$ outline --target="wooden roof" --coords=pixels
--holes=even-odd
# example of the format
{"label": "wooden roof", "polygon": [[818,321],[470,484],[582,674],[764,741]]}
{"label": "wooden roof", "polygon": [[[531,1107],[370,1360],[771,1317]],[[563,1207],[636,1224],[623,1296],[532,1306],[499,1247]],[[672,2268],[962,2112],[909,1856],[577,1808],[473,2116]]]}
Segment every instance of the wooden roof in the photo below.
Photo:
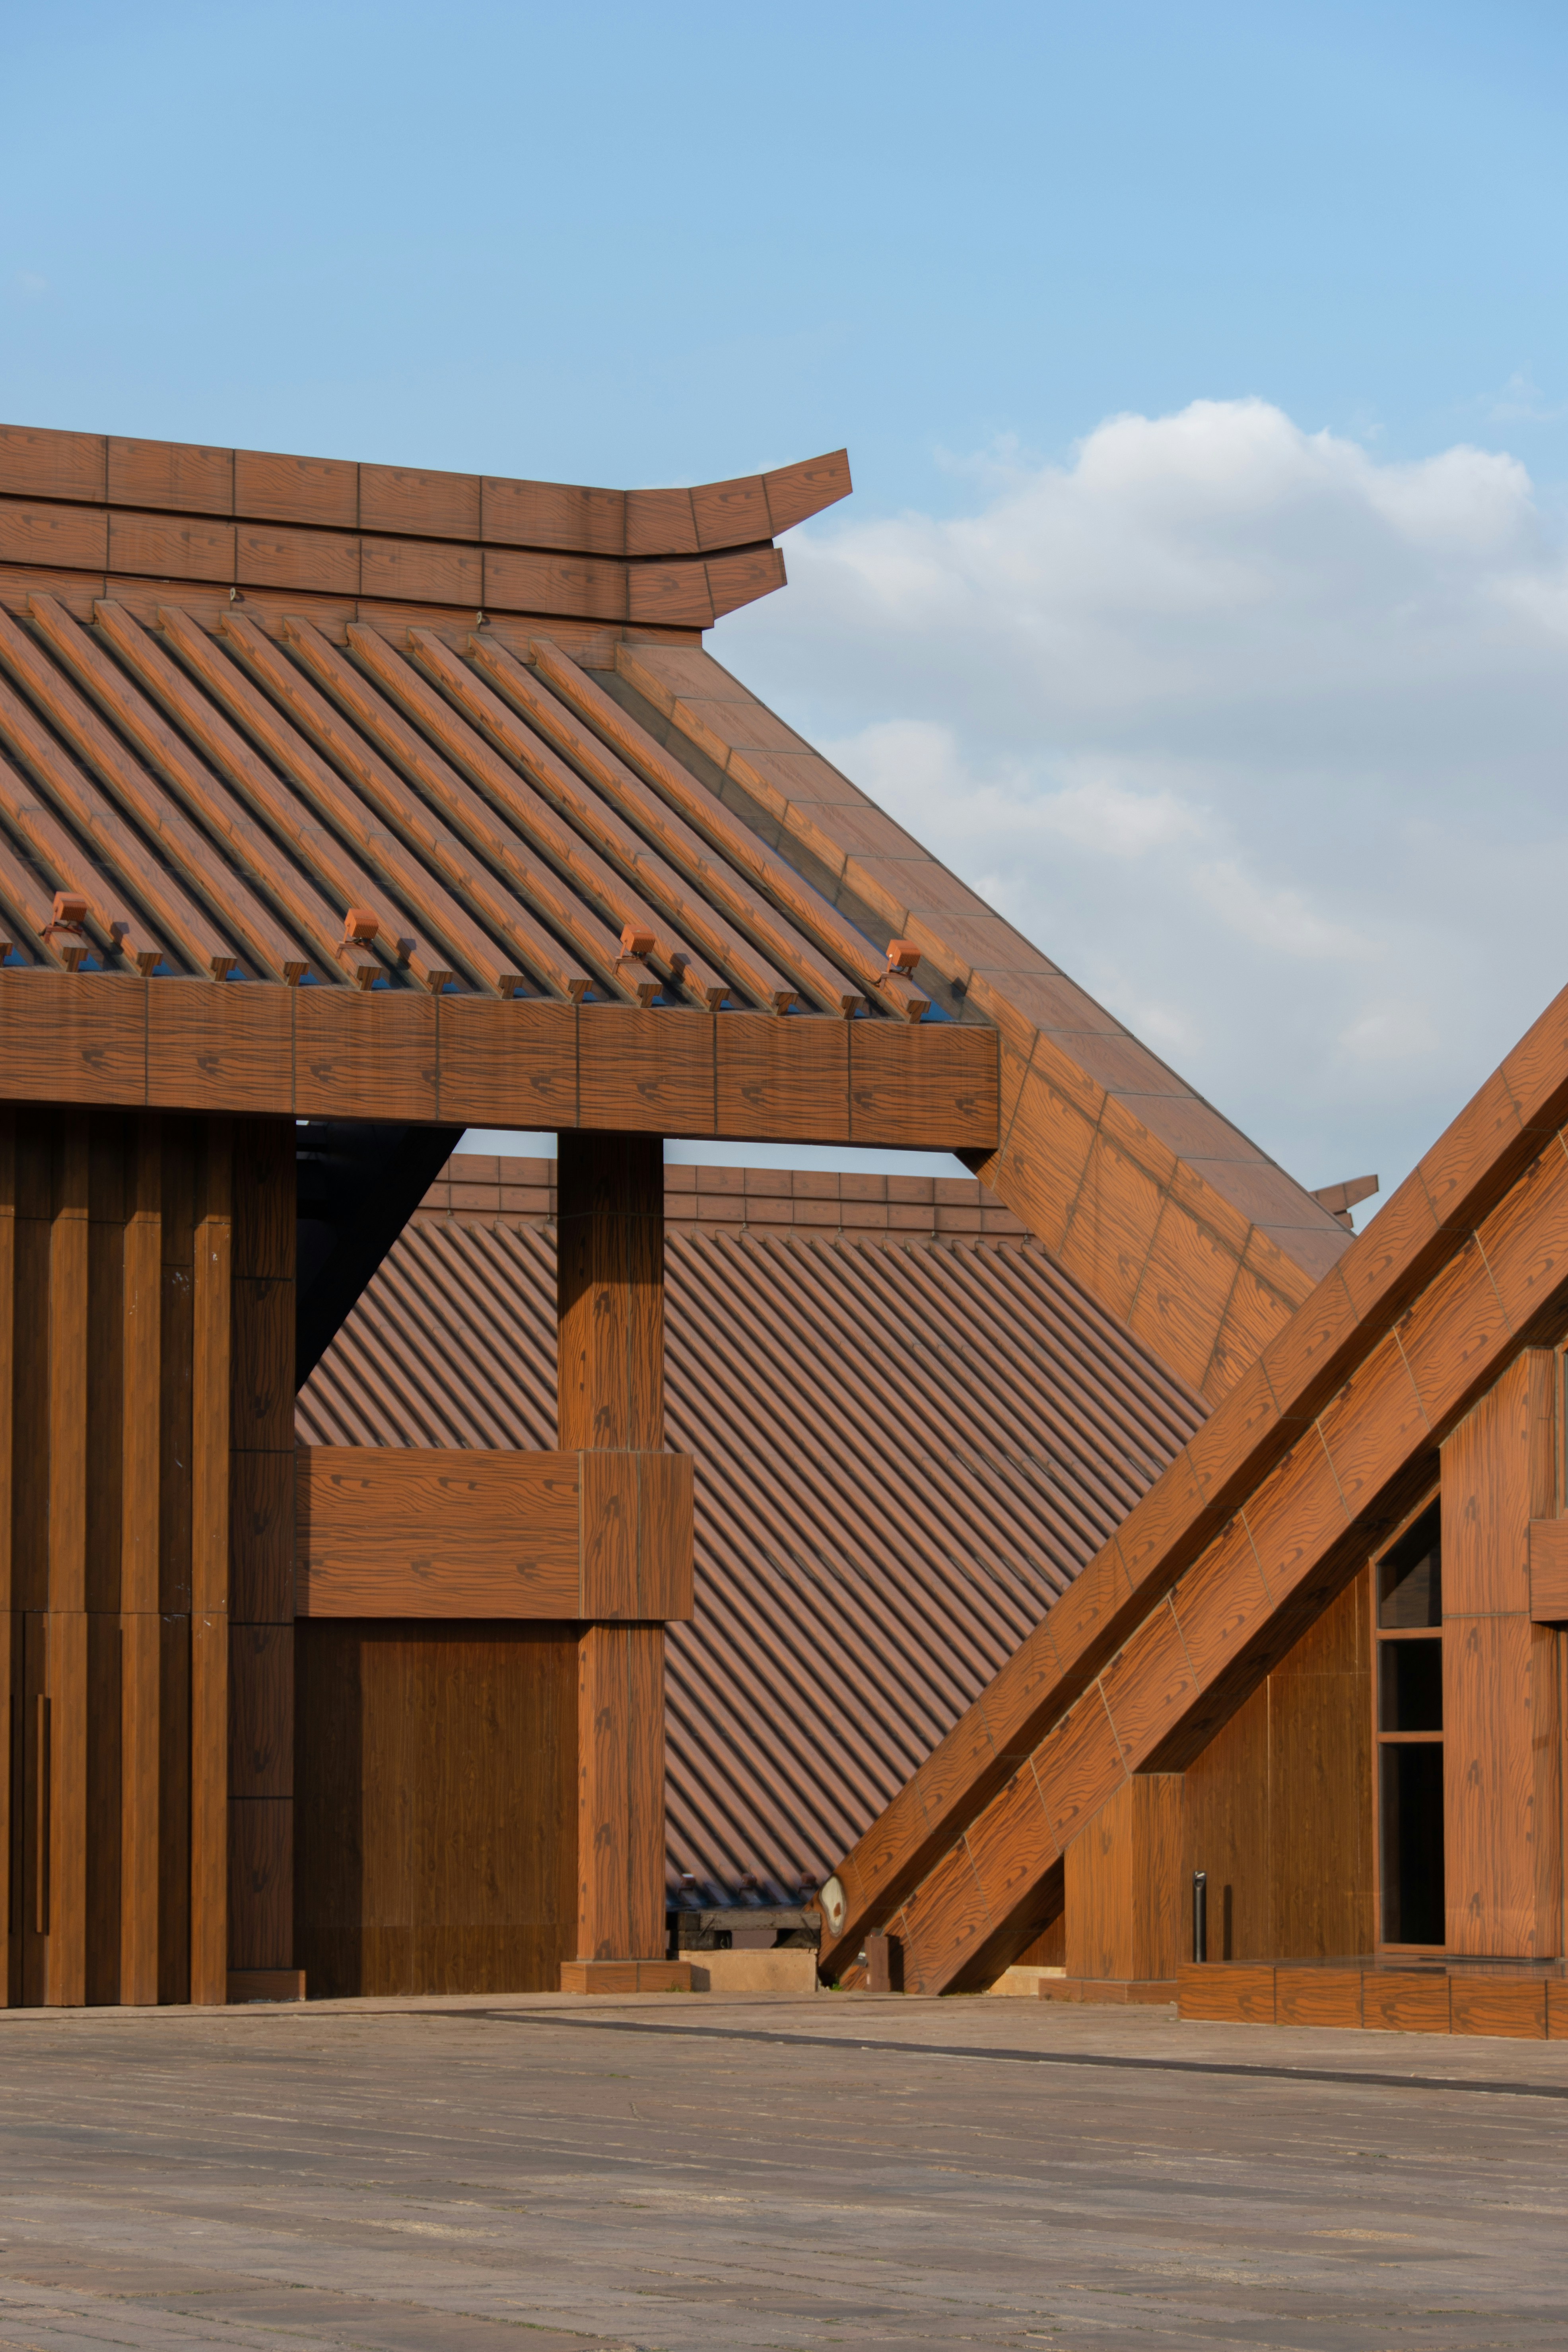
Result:
{"label": "wooden roof", "polygon": [[1438,1444],[1524,1348],[1558,1340],[1568,1322],[1568,990],[1563,991],[1373,1220],[1083,1571],[840,1864],[847,1916],[825,1966],[844,1966],[868,1928],[893,1924],[906,1944],[906,1982],[937,1991],[1005,1961],[1065,1847],[1134,1771],[1184,1769],[1435,1479]]}
{"label": "wooden roof", "polygon": [[[819,1882],[1071,1580],[1204,1416],[1203,1403],[1131,1339],[974,1180],[671,1166],[667,1171],[666,1423],[669,1444],[694,1457],[696,1619],[668,1629],[667,1654],[667,1843],[672,1882],[691,1876],[706,1899],[741,1900],[749,1876],[774,1900],[794,1901],[803,1875]],[[299,1396],[297,1431],[307,1444],[544,1449],[556,1444],[554,1163],[462,1154],[446,1168]]]}
{"label": "wooden roof", "polygon": [[[13,1090],[46,1097],[482,1126],[644,1128],[672,1134],[954,1149],[1125,1331],[1211,1403],[1224,1396],[1350,1240],[1334,1216],[705,652],[700,632],[715,612],[784,578],[770,536],[848,490],[844,456],[693,491],[620,492],[0,427],[0,916],[14,945],[0,977],[0,1024]],[[56,890],[87,899],[79,933],[53,928]],[[226,971],[268,984],[211,986]]]}

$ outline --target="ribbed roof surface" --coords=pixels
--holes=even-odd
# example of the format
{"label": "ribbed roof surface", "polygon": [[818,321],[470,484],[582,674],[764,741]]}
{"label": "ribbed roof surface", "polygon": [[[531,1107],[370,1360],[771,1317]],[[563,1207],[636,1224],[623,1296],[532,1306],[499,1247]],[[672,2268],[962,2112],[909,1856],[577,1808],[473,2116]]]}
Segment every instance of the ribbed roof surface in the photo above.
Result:
{"label": "ribbed roof surface", "polygon": [[839,1017],[860,1007],[919,1020],[928,1000],[854,924],[731,808],[651,744],[640,771],[597,732],[615,708],[558,646],[539,640],[532,667],[477,628],[455,646],[431,628],[347,625],[335,643],[306,617],[286,618],[271,636],[237,605],[213,631],[171,602],[148,627],[123,603],[96,599],[88,626],[57,596],[35,589],[19,616],[0,607],[0,921],[14,959],[31,965],[299,983],[806,1013]]}
{"label": "ribbed roof surface", "polygon": [[[825,1874],[868,1824],[1200,1423],[1204,1405],[1122,1334],[976,1184],[670,1170],[667,1251],[668,1442],[695,1460],[697,1618],[669,1630],[668,1686],[669,1864],[710,1894],[733,1897],[748,1874],[781,1899]],[[302,1443],[547,1449],[554,1444],[554,1259],[549,1162],[482,1163],[493,1175],[465,1186],[460,1159],[398,1243],[299,1400]]]}

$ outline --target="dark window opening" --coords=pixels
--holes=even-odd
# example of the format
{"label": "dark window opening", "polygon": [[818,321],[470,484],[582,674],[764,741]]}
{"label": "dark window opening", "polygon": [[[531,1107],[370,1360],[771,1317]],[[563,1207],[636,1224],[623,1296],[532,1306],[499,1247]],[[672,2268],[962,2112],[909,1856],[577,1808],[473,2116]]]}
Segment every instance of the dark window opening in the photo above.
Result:
{"label": "dark window opening", "polygon": [[1438,1508],[1434,1505],[1377,1565],[1379,1631],[1407,1631],[1439,1628],[1441,1622],[1441,1581]]}
{"label": "dark window opening", "polygon": [[1442,1728],[1442,1645],[1440,1640],[1386,1641],[1379,1643],[1379,1729],[1384,1733],[1439,1732]]}
{"label": "dark window opening", "polygon": [[1386,1745],[1381,1750],[1384,1931],[1386,1943],[1441,1947],[1446,1937],[1443,1816],[1443,1753],[1440,1742]]}

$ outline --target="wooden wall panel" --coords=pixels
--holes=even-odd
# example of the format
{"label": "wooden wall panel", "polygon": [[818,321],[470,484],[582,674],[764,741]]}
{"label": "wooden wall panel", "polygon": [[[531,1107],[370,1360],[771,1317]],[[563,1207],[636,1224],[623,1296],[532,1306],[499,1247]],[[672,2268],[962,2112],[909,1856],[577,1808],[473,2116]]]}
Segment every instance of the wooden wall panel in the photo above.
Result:
{"label": "wooden wall panel", "polygon": [[576,1938],[575,1843],[577,1643],[573,1629],[477,1623],[410,1626],[335,1621],[300,1628],[296,1958],[318,1995],[554,1990]]}
{"label": "wooden wall panel", "polygon": [[294,1848],[295,1661],[293,1619],[295,1570],[294,1458],[296,1166],[294,1128],[286,1118],[237,1121],[235,1131],[229,1409],[228,1508],[227,1971],[292,1968]]}
{"label": "wooden wall panel", "polygon": [[1173,1980],[1181,1958],[1183,1826],[1183,1785],[1180,1774],[1135,1775],[1065,1850],[1065,1953],[1068,1976],[1101,1980]]}
{"label": "wooden wall panel", "polygon": [[1366,1953],[1374,1948],[1371,1669],[1366,1571],[1363,1571],[1329,1607],[1187,1768],[1184,1877],[1188,1895],[1194,1869],[1208,1873],[1208,1957],[1212,1961],[1331,1958]]}
{"label": "wooden wall panel", "polygon": [[1471,1956],[1549,1958],[1562,1948],[1562,1735],[1559,1667],[1554,1633],[1531,1620],[1530,1525],[1557,1513],[1557,1366],[1552,1351],[1533,1349],[1520,1356],[1442,1446],[1443,1682],[1447,1942],[1451,1952]]}

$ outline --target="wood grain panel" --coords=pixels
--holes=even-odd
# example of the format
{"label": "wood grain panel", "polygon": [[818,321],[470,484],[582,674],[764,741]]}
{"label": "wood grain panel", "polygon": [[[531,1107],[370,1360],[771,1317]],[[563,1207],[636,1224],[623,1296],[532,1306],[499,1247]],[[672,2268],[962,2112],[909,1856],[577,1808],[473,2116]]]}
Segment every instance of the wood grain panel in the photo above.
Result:
{"label": "wood grain panel", "polygon": [[1174,1980],[1180,1956],[1177,1940],[1183,1841],[1181,1776],[1138,1775],[1122,1786],[1065,1851],[1066,1964],[1069,1979],[1137,1980]]}
{"label": "wood grain panel", "polygon": [[1449,2030],[1449,1979],[1440,1971],[1376,1969],[1366,1972],[1363,1989],[1363,2021],[1365,2028],[1388,2031],[1447,2033]]}
{"label": "wood grain panel", "polygon": [[1446,1899],[1449,1950],[1475,1956],[1552,1957],[1562,1950],[1560,1679],[1554,1633],[1531,1621],[1530,1528],[1556,1507],[1556,1364],[1549,1350],[1526,1350],[1451,1433],[1442,1449],[1443,1670]]}
{"label": "wood grain panel", "polygon": [[274,527],[242,521],[236,530],[235,577],[241,584],[276,590],[307,589],[350,597],[357,596],[361,583],[360,542],[356,536]]}
{"label": "wood grain panel", "polygon": [[291,1453],[295,1386],[296,1313],[293,1280],[236,1275],[232,1279],[231,1388],[232,1426],[236,1445],[247,1450]]}
{"label": "wood grain panel", "polygon": [[766,1133],[780,1141],[848,1142],[850,1134],[849,1061],[852,1024],[807,1018],[738,1019],[731,1014],[716,1024],[717,1088],[716,1135],[746,1138]]}
{"label": "wood grain panel", "polygon": [[137,1612],[121,1616],[121,1703],[120,2001],[133,2005],[153,2005],[158,1998],[160,1670],[161,1618],[154,1612]]}
{"label": "wood grain panel", "polygon": [[[228,1803],[227,1892],[229,1968],[236,1970],[285,1969],[290,1968],[294,1943],[292,1847],[293,1805],[278,1800],[236,1797]],[[233,1996],[226,1982],[226,2000]]]}
{"label": "wood grain panel", "polygon": [[579,1120],[584,1127],[616,1128],[661,1135],[710,1136],[715,1129],[715,1033],[719,1018],[691,1010],[653,1010],[584,1005],[579,1012]]}
{"label": "wood grain panel", "polygon": [[971,1860],[967,1840],[962,1840],[940,1859],[908,1899],[890,1927],[904,1946],[906,1993],[935,1994],[954,1979],[982,1949],[994,1924]]}
{"label": "wood grain panel", "polygon": [[306,1448],[300,1452],[297,1495],[297,1606],[300,1616],[531,1618],[579,1614],[578,1463],[574,1455],[385,1448]]}
{"label": "wood grain panel", "polygon": [[152,1104],[193,1110],[289,1114],[293,1108],[294,1013],[297,992],[273,986],[216,986],[205,981],[161,982],[145,992],[146,1099]]}
{"label": "wood grain panel", "polygon": [[405,532],[437,538],[476,541],[480,537],[480,478],[477,476],[363,464],[359,467],[358,521],[364,531]]}
{"label": "wood grain panel", "polygon": [[1129,1318],[1129,1328],[1194,1387],[1203,1385],[1238,1273],[1237,1257],[1208,1223],[1201,1221],[1174,1198],[1164,1206]]}
{"label": "wood grain panel", "polygon": [[262,1624],[292,1621],[295,1610],[295,1557],[296,1469],[293,1455],[236,1450],[231,1457],[230,1520],[233,1552],[232,1615],[237,1623]]}
{"label": "wood grain panel", "polygon": [[657,1958],[664,1943],[663,1851],[663,1628],[643,1625],[588,1625],[579,1637],[578,1761],[579,1765],[577,1953],[579,1958]]}
{"label": "wood grain panel", "polygon": [[[1196,1692],[1196,1681],[1174,1613],[1168,1600],[1154,1611],[1101,1675],[1100,1688],[1128,1769],[1136,1769],[1152,1759],[1165,1732],[1179,1720]],[[1160,1972],[1139,1969],[1127,1972],[1142,1975]]]}
{"label": "wood grain panel", "polygon": [[482,479],[481,537],[500,546],[572,551],[605,557],[618,557],[625,552],[625,511],[627,494],[619,490],[488,476]]}
{"label": "wood grain panel", "polygon": [[228,584],[236,579],[237,533],[232,522],[193,520],[179,516],[113,511],[109,515],[107,568],[114,572],[154,575],[164,581],[173,578]]}
{"label": "wood grain panel", "polygon": [[0,425],[0,490],[62,499],[101,500],[105,496],[106,446],[104,436],[13,425]]}
{"label": "wood grain panel", "polygon": [[1373,1874],[1373,1794],[1368,1577],[1364,1570],[1285,1656],[1268,1681],[1270,1927],[1268,1949],[1281,1957],[1324,1958],[1370,1952],[1375,1944]]}
{"label": "wood grain panel", "polygon": [[525,552],[487,546],[484,555],[484,607],[523,613],[560,614],[571,617],[623,622],[629,616],[626,564],[577,554]]}
{"label": "wood grain panel", "polygon": [[438,1000],[439,1096],[442,1117],[451,1123],[547,1131],[578,1124],[577,1065],[577,1009],[573,1004],[509,1002],[454,995]]}
{"label": "wood grain panel", "polygon": [[[1208,1953],[1211,1961],[1252,1961],[1274,1958],[1272,1821],[1269,1796],[1269,1691],[1267,1684],[1253,1693],[1190,1764],[1184,1776],[1184,1880],[1189,1889],[1194,1870],[1206,1873]],[[1183,1936],[1182,1951],[1191,1952],[1190,1925]]]}
{"label": "wood grain panel", "polygon": [[1277,1605],[1310,1575],[1332,1543],[1346,1531],[1350,1518],[1324,1445],[1314,1428],[1280,1462],[1245,1507],[1246,1522],[1265,1581]]}
{"label": "wood grain panel", "polygon": [[636,625],[680,624],[701,629],[711,626],[716,617],[705,562],[664,562],[631,565],[627,572],[626,618]]}
{"label": "wood grain panel", "polygon": [[293,1796],[294,1738],[294,1627],[290,1624],[230,1625],[230,1704],[228,1731],[228,1785],[230,1799],[282,1799]]}
{"label": "wood grain panel", "polygon": [[1542,2040],[1547,2039],[1547,1986],[1542,1980],[1471,1978],[1457,1973],[1449,1980],[1449,2021],[1451,2032],[1505,2038]]}
{"label": "wood grain panel", "polygon": [[1480,1957],[1552,1958],[1561,1949],[1561,1745],[1554,1633],[1521,1614],[1454,1620],[1446,1615],[1443,1635],[1445,1878],[1448,1950]]}
{"label": "wood grain panel", "polygon": [[1275,1971],[1276,2022],[1282,2025],[1357,2029],[1363,2025],[1362,1999],[1363,1971],[1346,1969],[1293,1969],[1282,1965]]}
{"label": "wood grain panel", "polygon": [[471,615],[483,606],[484,559],[479,548],[417,540],[366,539],[361,542],[359,588],[365,596],[468,607]]}
{"label": "wood grain panel", "polygon": [[1127,1775],[1102,1697],[1097,1688],[1088,1694],[1044,1739],[1035,1753],[1035,1769],[1054,1834],[1064,1850],[1079,1830],[1121,1786]]}
{"label": "wood grain panel", "polygon": [[1532,1522],[1529,1529],[1530,1607],[1532,1619],[1541,1623],[1568,1624],[1568,1518],[1550,1518]]}
{"label": "wood grain panel", "polygon": [[1390,1478],[1404,1468],[1415,1444],[1429,1427],[1397,1339],[1391,1334],[1321,1413],[1318,1425],[1347,1509],[1354,1515],[1366,1510]]}
{"label": "wood grain panel", "polygon": [[1058,1860],[1060,1850],[1047,1817],[1032,1766],[1027,1763],[1008,1780],[966,1836],[970,1864],[992,1922],[1005,1922]]}
{"label": "wood grain panel", "polygon": [[1276,2021],[1275,1971],[1272,1968],[1214,1963],[1203,1964],[1183,1963],[1178,1973],[1178,2015],[1184,2021],[1250,2022],[1273,2024]]}
{"label": "wood grain panel", "polygon": [[[787,584],[784,556],[776,547],[765,546],[707,559],[705,564],[710,606],[715,620]],[[634,567],[630,576],[632,618],[641,618],[639,586],[643,575]]]}
{"label": "wood grain panel", "polygon": [[63,506],[38,505],[0,499],[0,563],[37,565],[102,572],[106,568],[108,543],[108,517],[102,511]]}
{"label": "wood grain panel", "polygon": [[1531,1522],[1548,1518],[1556,1507],[1554,1465],[1556,1429],[1555,1360],[1550,1350],[1526,1350],[1452,1433],[1442,1447],[1442,1578],[1444,1616],[1529,1612],[1531,1605]]}
{"label": "wood grain panel", "polygon": [[656,1452],[663,1446],[663,1156],[657,1138],[563,1132],[558,1139],[557,1186],[558,1440],[563,1450],[605,1447]]}
{"label": "wood grain panel", "polygon": [[354,1117],[437,1123],[438,1116],[437,1014],[435,999],[408,991],[360,992],[326,988],[290,992],[295,1004],[295,1112],[301,1117]]}
{"label": "wood grain panel", "polygon": [[194,1611],[190,1622],[190,1789],[189,1810],[190,1958],[188,1999],[201,2005],[221,2004],[226,2000],[228,1810],[226,1780],[228,1704],[228,1626],[225,1614]]}
{"label": "wood grain panel", "polygon": [[107,445],[106,498],[111,506],[171,509],[180,513],[226,516],[233,512],[234,454],[231,449],[110,436]]}
{"label": "wood grain panel", "polygon": [[237,515],[353,530],[358,522],[358,466],[353,463],[248,450],[234,451],[234,510]]}
{"label": "wood grain panel", "polygon": [[1060,1248],[1062,1262],[1119,1322],[1126,1319],[1135,1297],[1163,1206],[1162,1188],[1143,1168],[1101,1136],[1089,1156]]}
{"label": "wood grain panel", "polygon": [[26,1813],[18,1748],[24,1733],[26,1707],[20,1685],[23,1618],[7,1607],[0,1609],[0,2007],[17,2005],[21,1998],[22,1894],[20,1885],[22,1824]]}
{"label": "wood grain panel", "polygon": [[8,1098],[100,1104],[140,1105],[145,1097],[145,981],[127,975],[31,972],[0,971],[0,1084]]}
{"label": "wood grain panel", "polygon": [[862,1018],[850,1024],[850,1140],[930,1150],[989,1150],[996,1147],[999,1127],[999,1080],[997,1034],[992,1029],[938,1023],[910,1024]]}
{"label": "wood grain panel", "polygon": [[89,1740],[89,1620],[85,1611],[53,1609],[45,1622],[47,1786],[47,1882],[41,1918],[45,1930],[43,2000],[47,2005],[75,2007],[85,2002],[87,1975]]}

